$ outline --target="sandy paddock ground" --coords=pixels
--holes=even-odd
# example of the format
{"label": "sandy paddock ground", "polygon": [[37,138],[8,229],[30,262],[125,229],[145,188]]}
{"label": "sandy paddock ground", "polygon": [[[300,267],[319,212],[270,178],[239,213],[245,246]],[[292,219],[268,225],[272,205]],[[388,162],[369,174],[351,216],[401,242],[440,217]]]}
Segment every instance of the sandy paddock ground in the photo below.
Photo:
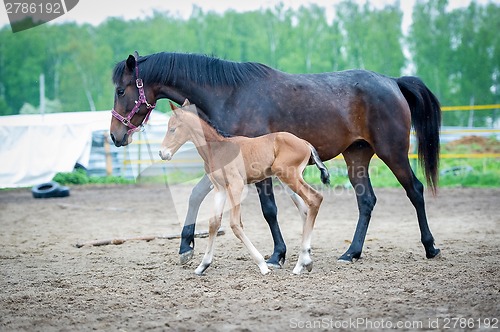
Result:
{"label": "sandy paddock ground", "polygon": [[[409,330],[444,330],[448,328],[483,329],[489,325],[500,329],[500,237],[500,189],[441,189],[437,198],[426,196],[429,224],[442,254],[439,259],[425,260],[414,210],[402,189],[376,189],[378,201],[373,213],[362,259],[352,264],[338,263],[337,259],[347,248],[355,228],[358,213],[353,192],[348,189],[324,189],[325,200],[320,210],[313,237],[313,271],[297,276],[291,273],[297,258],[301,232],[300,218],[290,199],[278,190],[277,197],[280,224],[288,247],[287,261],[284,267],[262,277],[246,250],[230,231],[226,212],[223,224],[227,233],[217,238],[215,260],[204,276],[197,276],[192,273],[201,260],[207,239],[197,239],[194,260],[186,266],[177,265],[179,240],[128,241],[120,245],[75,248],[76,243],[94,240],[179,233],[191,187],[185,186],[144,185],[71,187],[71,197],[54,199],[33,199],[29,189],[0,191],[0,331],[84,331],[95,330],[118,331],[170,330],[185,331],[252,331],[386,329],[398,327]],[[267,225],[263,219],[255,190],[251,188],[243,206],[243,221],[247,235],[264,255],[272,253],[272,241]],[[203,204],[197,229],[206,231],[211,205],[209,200]]]}

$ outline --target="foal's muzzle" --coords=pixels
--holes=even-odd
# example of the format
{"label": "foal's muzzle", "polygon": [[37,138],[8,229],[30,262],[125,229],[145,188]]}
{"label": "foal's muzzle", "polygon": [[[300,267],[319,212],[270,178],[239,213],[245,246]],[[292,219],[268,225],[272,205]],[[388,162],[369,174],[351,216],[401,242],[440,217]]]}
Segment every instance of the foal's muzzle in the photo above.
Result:
{"label": "foal's muzzle", "polygon": [[169,150],[160,150],[159,153],[160,158],[163,160],[167,160],[167,161],[171,160],[173,155],[172,154]]}

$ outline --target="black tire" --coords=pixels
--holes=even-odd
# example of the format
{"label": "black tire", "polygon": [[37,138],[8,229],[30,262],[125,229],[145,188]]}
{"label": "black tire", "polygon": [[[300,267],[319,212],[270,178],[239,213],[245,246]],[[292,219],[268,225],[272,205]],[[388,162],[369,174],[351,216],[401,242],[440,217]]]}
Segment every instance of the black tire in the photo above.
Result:
{"label": "black tire", "polygon": [[58,182],[52,181],[51,182],[43,183],[32,187],[32,194],[34,198],[46,198],[61,197],[65,197],[69,196],[69,188],[64,186],[60,186]]}

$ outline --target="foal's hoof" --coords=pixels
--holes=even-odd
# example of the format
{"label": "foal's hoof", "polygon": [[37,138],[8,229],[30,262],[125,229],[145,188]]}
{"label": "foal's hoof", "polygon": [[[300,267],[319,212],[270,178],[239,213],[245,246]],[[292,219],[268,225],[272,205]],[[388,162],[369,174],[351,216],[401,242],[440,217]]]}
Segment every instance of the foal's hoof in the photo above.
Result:
{"label": "foal's hoof", "polygon": [[181,265],[185,265],[186,264],[192,259],[194,254],[194,250],[189,250],[191,251],[188,251],[179,255],[179,261]]}
{"label": "foal's hoof", "polygon": [[433,249],[427,252],[426,253],[426,257],[429,259],[436,258],[440,256],[441,256],[441,250],[437,248],[433,248]]}
{"label": "foal's hoof", "polygon": [[292,273],[296,275],[300,275],[304,268],[309,272],[311,272],[313,267],[313,263],[312,261],[306,264],[297,264],[293,270]]}
{"label": "foal's hoof", "polygon": [[199,265],[194,272],[197,275],[201,276],[210,265],[211,264],[203,264],[203,263]]}
{"label": "foal's hoof", "polygon": [[258,266],[262,275],[265,275],[269,273],[270,271],[270,269],[269,269],[267,264],[265,263],[261,263],[263,264],[258,264]]}

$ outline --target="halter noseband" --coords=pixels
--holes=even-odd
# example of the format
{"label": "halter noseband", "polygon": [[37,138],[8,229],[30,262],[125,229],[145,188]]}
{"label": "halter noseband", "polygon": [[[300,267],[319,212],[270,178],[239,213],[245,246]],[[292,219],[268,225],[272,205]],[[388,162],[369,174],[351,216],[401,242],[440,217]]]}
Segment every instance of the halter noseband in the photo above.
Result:
{"label": "halter noseband", "polygon": [[[136,87],[138,88],[139,96],[139,100],[135,101],[135,105],[126,118],[124,117],[114,110],[114,107],[112,110],[112,116],[119,120],[121,122],[127,127],[130,128],[127,132],[128,135],[143,128],[143,123],[147,122],[152,111],[155,108],[156,104],[149,104],[146,98],[143,86],[143,81],[139,78],[138,59],[137,52],[135,57],[136,61],[135,67],[136,75]],[[131,121],[134,115],[138,113],[142,104],[145,104],[148,111],[143,121],[139,126],[135,126]]]}

